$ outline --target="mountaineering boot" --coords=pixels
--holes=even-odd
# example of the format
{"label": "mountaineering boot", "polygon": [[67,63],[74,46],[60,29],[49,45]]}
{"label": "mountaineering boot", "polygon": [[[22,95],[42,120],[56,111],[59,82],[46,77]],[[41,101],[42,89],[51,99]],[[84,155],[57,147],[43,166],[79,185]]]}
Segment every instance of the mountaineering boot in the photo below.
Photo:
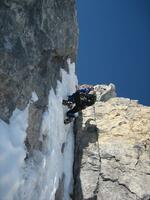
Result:
{"label": "mountaineering boot", "polygon": [[64,120],[64,124],[68,124],[72,122],[73,120],[73,118],[67,118]]}
{"label": "mountaineering boot", "polygon": [[70,108],[71,109],[73,105],[73,103],[67,100],[63,100],[62,103],[64,105],[69,107],[67,108]]}

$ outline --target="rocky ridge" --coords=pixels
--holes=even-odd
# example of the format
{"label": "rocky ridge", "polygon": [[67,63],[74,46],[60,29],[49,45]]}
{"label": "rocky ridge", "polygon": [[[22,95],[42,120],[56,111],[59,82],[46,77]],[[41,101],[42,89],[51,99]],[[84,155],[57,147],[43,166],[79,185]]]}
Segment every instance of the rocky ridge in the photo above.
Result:
{"label": "rocky ridge", "polygon": [[[88,108],[81,113],[78,120],[76,122],[76,130],[75,128],[76,138],[75,160],[74,169],[75,184],[74,193],[74,200],[109,200],[107,199],[116,200],[150,200],[150,120],[150,107],[144,106],[138,103],[137,101],[124,98],[115,97],[110,95],[105,95],[105,102],[102,102],[101,96],[99,91],[97,91],[98,96],[98,100],[94,106]],[[102,86],[98,86],[99,90]]]}

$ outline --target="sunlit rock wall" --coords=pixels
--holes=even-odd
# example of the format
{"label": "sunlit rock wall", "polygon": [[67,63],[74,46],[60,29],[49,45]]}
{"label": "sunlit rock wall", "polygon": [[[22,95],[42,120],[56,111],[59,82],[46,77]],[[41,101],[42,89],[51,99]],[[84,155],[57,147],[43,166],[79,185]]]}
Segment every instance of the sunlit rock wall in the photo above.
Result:
{"label": "sunlit rock wall", "polygon": [[[85,200],[109,200],[107,199],[116,200],[146,200],[150,199],[150,124],[150,107],[148,107],[141,105],[136,101],[125,98],[118,98],[113,95],[111,96],[115,98],[106,99],[106,102],[97,101],[95,105],[83,111],[76,123],[76,145],[75,158],[74,175],[75,179],[74,198],[76,200],[84,199]],[[108,87],[105,88],[110,93]]]}

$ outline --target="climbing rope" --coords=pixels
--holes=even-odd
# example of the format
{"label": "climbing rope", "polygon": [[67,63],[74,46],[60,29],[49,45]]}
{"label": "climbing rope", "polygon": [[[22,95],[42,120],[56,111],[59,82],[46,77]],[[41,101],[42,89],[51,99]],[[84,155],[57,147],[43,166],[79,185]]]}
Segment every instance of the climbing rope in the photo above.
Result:
{"label": "climbing rope", "polygon": [[[97,182],[97,186],[94,192],[94,193],[96,196],[99,192],[101,196],[101,198],[103,200],[104,200],[102,193],[100,189],[100,183],[99,185],[100,178],[100,174],[99,174],[98,178]],[[99,166],[99,173],[101,172],[101,161],[100,150],[100,146],[98,141],[97,140],[98,152],[100,165]],[[93,111],[94,119],[96,127],[97,127],[96,112],[95,105],[91,106],[93,107]],[[98,129],[97,131],[97,137],[98,135]]]}

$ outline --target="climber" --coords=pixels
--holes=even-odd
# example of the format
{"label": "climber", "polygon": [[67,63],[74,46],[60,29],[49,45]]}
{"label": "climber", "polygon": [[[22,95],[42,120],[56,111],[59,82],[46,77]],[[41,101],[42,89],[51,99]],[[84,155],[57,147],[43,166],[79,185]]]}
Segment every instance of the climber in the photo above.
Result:
{"label": "climber", "polygon": [[[70,109],[67,113],[67,117],[64,122],[66,124],[70,123],[75,117],[75,113],[76,113],[84,109],[89,106],[93,105],[96,101],[96,91],[95,91],[93,86],[89,86],[85,85],[87,86],[80,86],[77,90],[76,92],[69,96],[68,95],[68,100],[63,100],[63,105],[67,105]],[[75,104],[74,108],[73,105],[73,104]]]}

